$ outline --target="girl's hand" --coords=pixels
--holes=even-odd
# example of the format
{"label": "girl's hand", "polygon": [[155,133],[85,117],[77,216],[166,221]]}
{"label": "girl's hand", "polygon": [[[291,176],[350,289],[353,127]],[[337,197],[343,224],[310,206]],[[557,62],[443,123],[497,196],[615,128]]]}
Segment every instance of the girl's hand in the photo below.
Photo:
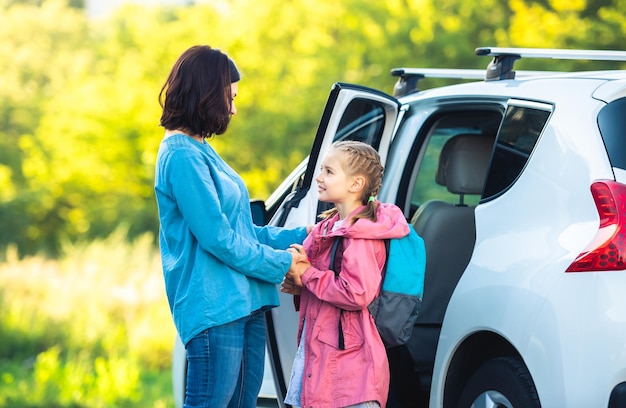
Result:
{"label": "girl's hand", "polygon": [[281,284],[281,288],[280,290],[281,292],[290,294],[295,295],[300,295],[301,291],[301,287],[297,286],[294,281],[290,276],[286,275],[283,280]]}

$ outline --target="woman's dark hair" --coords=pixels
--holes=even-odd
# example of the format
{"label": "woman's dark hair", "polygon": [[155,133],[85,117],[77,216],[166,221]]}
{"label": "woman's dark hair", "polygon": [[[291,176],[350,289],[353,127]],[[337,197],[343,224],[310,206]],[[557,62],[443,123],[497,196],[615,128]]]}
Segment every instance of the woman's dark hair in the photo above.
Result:
{"label": "woman's dark hair", "polygon": [[159,102],[163,110],[160,121],[160,125],[169,130],[179,129],[194,135],[199,135],[203,138],[223,134],[226,130],[230,121],[232,98],[230,85],[240,79],[240,75],[235,65],[230,58],[219,50],[204,46],[193,46],[184,52],[175,63],[159,94]]}

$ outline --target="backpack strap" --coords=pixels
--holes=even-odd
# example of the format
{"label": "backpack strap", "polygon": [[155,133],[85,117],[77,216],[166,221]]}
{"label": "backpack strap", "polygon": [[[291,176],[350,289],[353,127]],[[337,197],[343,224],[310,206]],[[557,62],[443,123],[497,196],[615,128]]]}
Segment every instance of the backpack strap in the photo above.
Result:
{"label": "backpack strap", "polygon": [[336,270],[335,267],[336,255],[339,244],[342,242],[343,238],[342,236],[338,236],[334,238],[334,240],[333,245],[331,251],[330,258],[330,262],[329,269],[335,272],[335,273],[336,278],[339,274],[339,270]]}
{"label": "backpack strap", "polygon": [[382,274],[381,287],[384,280],[385,274],[387,270],[389,258],[390,248],[390,239],[384,239],[385,249],[386,253],[385,262],[382,270]]}
{"label": "backpack strap", "polygon": [[[337,250],[339,245],[342,241],[343,237],[339,236],[334,238],[333,246],[332,247],[330,257],[330,262],[329,269],[335,273],[335,277],[338,277],[340,271],[335,269],[335,263]],[[345,350],[345,344],[343,330],[342,325],[342,321],[343,309],[340,309],[340,313],[338,325],[338,350]]]}

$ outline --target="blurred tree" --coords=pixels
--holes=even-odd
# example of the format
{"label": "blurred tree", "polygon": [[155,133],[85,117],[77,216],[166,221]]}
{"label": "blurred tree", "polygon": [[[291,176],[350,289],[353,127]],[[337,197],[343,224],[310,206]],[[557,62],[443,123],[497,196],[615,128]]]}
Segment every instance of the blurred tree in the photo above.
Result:
{"label": "blurred tree", "polygon": [[12,242],[18,245],[22,253],[29,253],[46,248],[55,249],[67,223],[62,214],[67,205],[63,200],[58,200],[57,180],[53,179],[49,170],[55,158],[40,142],[50,135],[40,137],[36,131],[42,119],[46,114],[47,102],[55,95],[63,92],[66,79],[72,77],[76,65],[81,63],[85,39],[89,33],[81,10],[69,8],[61,1],[48,1],[37,7],[27,4],[16,4],[8,6],[0,16],[0,52],[5,57],[0,62],[0,180],[2,184],[0,191],[0,242],[4,246]]}

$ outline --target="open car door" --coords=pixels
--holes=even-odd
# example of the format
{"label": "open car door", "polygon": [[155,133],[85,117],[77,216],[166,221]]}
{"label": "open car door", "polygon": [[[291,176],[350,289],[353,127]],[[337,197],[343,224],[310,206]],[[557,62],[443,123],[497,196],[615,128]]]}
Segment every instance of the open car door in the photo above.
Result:
{"label": "open car door", "polygon": [[[293,191],[289,192],[276,191],[285,198],[269,222],[270,225],[290,227],[314,224],[318,221],[317,216],[327,208],[327,204],[318,202],[318,191],[314,179],[318,172],[325,152],[333,142],[343,140],[358,140],[369,144],[378,150],[384,166],[390,144],[400,121],[403,110],[399,102],[391,96],[373,89],[344,83],[335,83],[332,88],[309,157],[289,176],[296,183],[283,183],[282,189],[294,184]],[[284,401],[297,345],[298,314],[295,310],[291,295],[280,292],[280,306],[267,313],[268,327],[268,350],[279,406],[285,407]]]}

